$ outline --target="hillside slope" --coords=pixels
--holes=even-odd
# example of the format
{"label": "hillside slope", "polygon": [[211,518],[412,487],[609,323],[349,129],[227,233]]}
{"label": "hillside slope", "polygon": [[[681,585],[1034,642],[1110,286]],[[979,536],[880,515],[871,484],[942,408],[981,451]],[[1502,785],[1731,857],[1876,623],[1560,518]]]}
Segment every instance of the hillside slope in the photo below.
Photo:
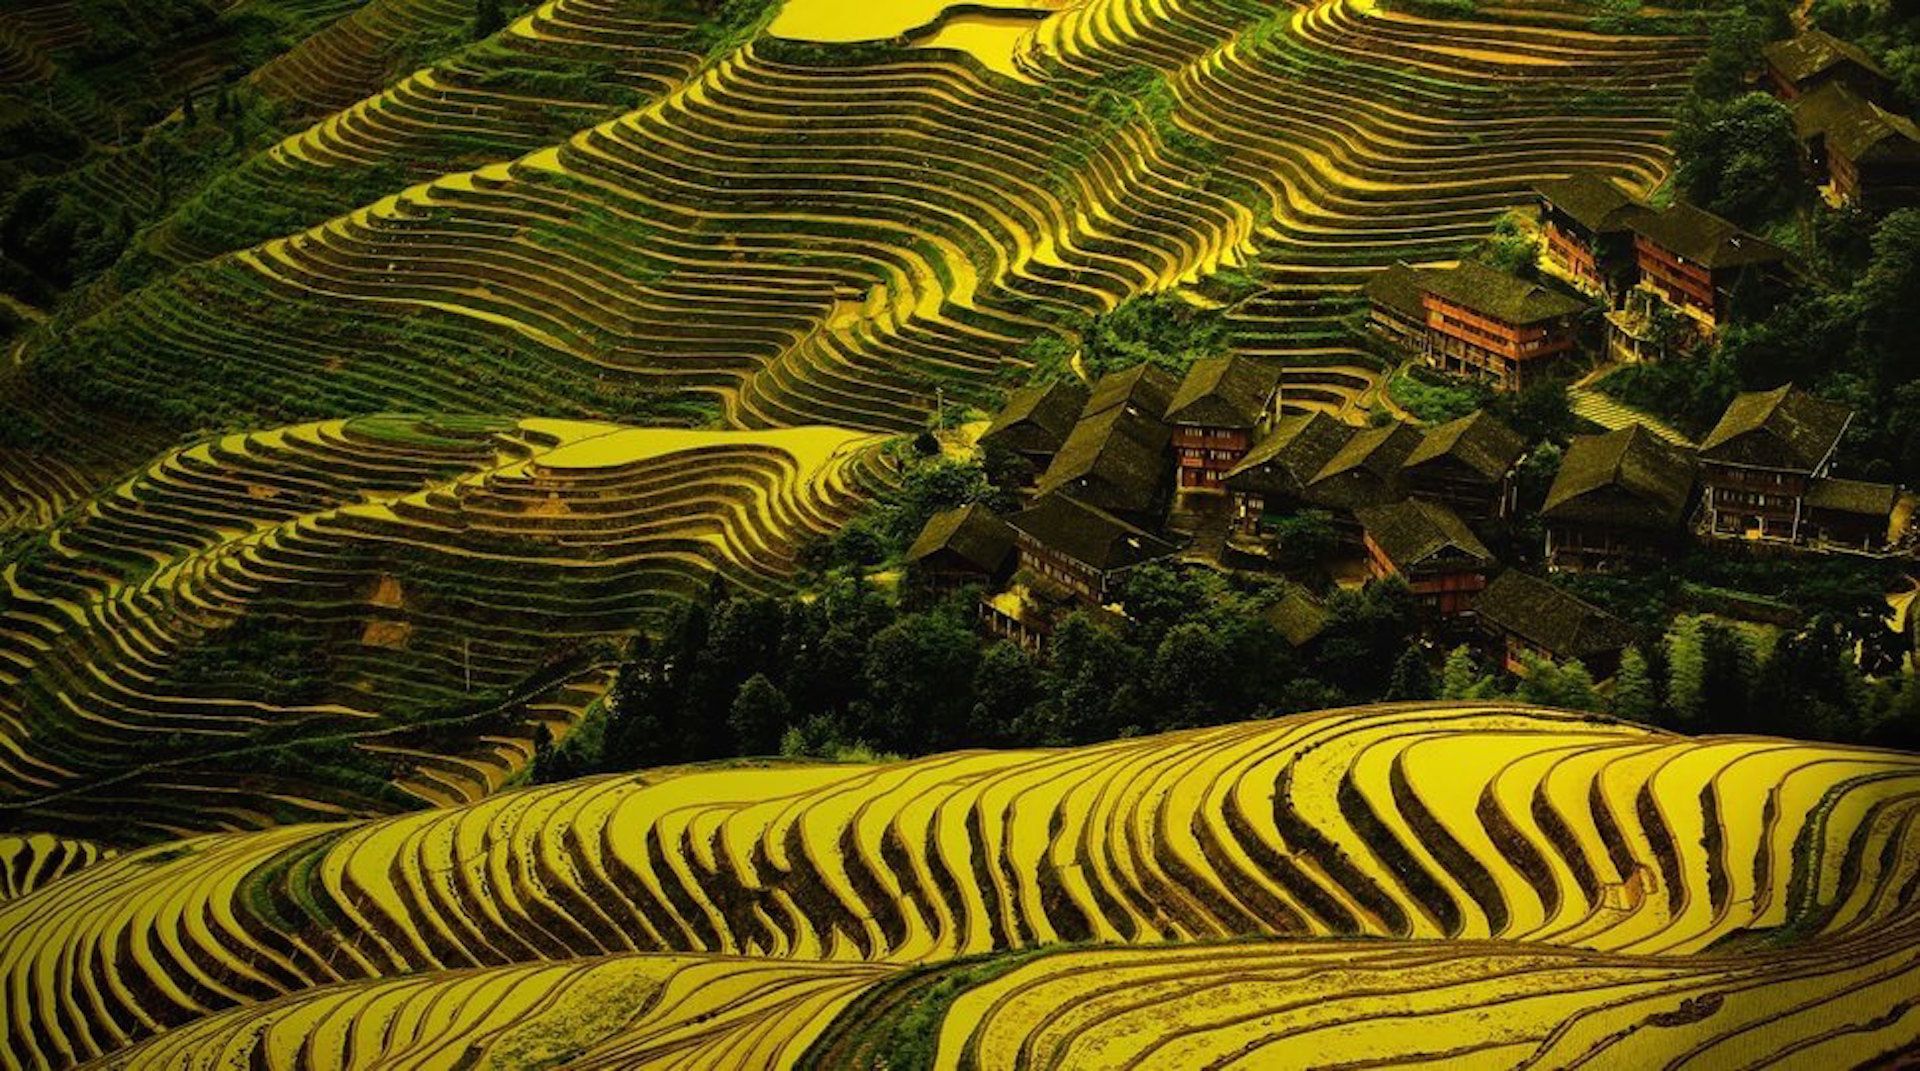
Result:
{"label": "hillside slope", "polygon": [[[645,773],[507,793],[476,804],[383,820],[203,837],[105,860],[0,908],[0,967],[12,992],[39,994],[15,1010],[7,1059],[61,1065],[210,1012],[340,981],[635,952],[681,952],[916,964],[1064,941],[1155,945],[1242,936],[1384,938],[1426,943],[1395,971],[1423,958],[1497,976],[1505,969],[1488,940],[1526,949],[1524,962],[1661,977],[1646,957],[1665,957],[1706,985],[1727,981],[1727,955],[1752,955],[1753,969],[1912,970],[1911,958],[1875,958],[1910,941],[1920,854],[1912,823],[1920,797],[1920,757],[1760,738],[1692,738],[1509,705],[1358,708],[1056,751],[958,753],[877,766],[792,766]],[[1493,999],[1492,990],[1467,989],[1466,1007]],[[1039,1001],[1082,999],[1066,988]],[[1602,954],[1559,958],[1555,948]]]}

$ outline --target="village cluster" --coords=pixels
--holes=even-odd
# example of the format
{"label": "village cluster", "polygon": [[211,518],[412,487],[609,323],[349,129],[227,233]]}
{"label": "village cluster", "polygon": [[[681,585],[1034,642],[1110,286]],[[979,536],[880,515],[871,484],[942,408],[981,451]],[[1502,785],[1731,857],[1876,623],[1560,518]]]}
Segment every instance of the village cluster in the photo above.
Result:
{"label": "village cluster", "polygon": [[[977,504],[935,515],[906,554],[918,582],[940,590],[982,584],[981,627],[1037,652],[1067,612],[1115,613],[1124,575],[1147,561],[1192,560],[1227,569],[1280,570],[1301,515],[1320,517],[1333,538],[1315,540],[1321,568],[1344,584],[1395,576],[1405,581],[1438,636],[1484,636],[1516,670],[1522,653],[1581,661],[1603,679],[1634,637],[1624,622],[1489,550],[1515,531],[1518,471],[1537,446],[1484,410],[1430,427],[1397,418],[1362,428],[1319,408],[1283,412],[1279,370],[1248,356],[1199,359],[1181,376],[1146,364],[1083,383],[1067,379],[1017,390],[977,440],[980,449],[1018,460],[1023,508],[1001,516]],[[1368,328],[1411,363],[1516,392],[1580,363],[1694,359],[1740,304],[1775,302],[1796,269],[1787,251],[1683,201],[1655,209],[1601,176],[1582,173],[1537,185],[1540,281],[1467,260],[1448,267],[1392,266],[1367,284]],[[1688,545],[1738,541],[1783,553],[1913,554],[1912,495],[1900,485],[1846,478],[1842,445],[1854,412],[1789,384],[1738,395],[1697,447],[1639,422],[1571,439],[1537,511],[1540,545],[1524,552],[1547,571],[1625,569],[1670,558]],[[1920,130],[1874,103],[1886,79],[1858,48],[1815,30],[1768,48],[1765,85],[1788,102],[1824,194],[1837,201],[1904,202],[1920,191]],[[1289,633],[1311,636],[1314,599],[1303,591],[1287,601]],[[1599,312],[1603,352],[1589,352],[1579,321]]]}

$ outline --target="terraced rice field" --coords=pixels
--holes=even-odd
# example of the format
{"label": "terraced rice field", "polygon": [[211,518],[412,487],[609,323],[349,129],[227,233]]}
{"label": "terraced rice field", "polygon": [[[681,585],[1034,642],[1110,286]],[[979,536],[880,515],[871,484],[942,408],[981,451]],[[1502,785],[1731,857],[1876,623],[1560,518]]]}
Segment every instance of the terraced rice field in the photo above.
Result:
{"label": "terraced rice field", "polygon": [[[894,475],[884,437],[921,428],[938,397],[992,405],[1035,341],[1142,295],[1173,290],[1226,308],[1235,348],[1282,368],[1286,406],[1364,422],[1381,370],[1347,330],[1360,281],[1388,263],[1453,259],[1536,180],[1592,168],[1645,190],[1665,179],[1668,109],[1702,51],[1698,38],[1595,33],[1590,10],[1547,3],[1440,21],[1353,0],[1108,0],[970,5],[795,0],[721,33],[653,0],[510,2],[504,29],[467,43],[471,0],[280,0],[306,36],[247,78],[293,125],[186,198],[139,145],[88,165],[72,185],[86,203],[178,204],[139,238],[139,269],[81,293],[0,359],[0,829],[0,1067],[869,1067],[900,1036],[925,1038],[935,1066],[1843,1066],[1901,1059],[1920,1043],[1920,758],[1759,738],[1696,739],[1516,706],[1369,707],[1058,751],[961,752],[896,763],[683,768],[510,790],[543,728],[561,736],[604,691],[617,644],[712,585],[783,591],[802,540],[832,532]],[[111,123],[99,104],[60,99],[57,71],[89,31],[70,0],[32,0],[0,14],[0,94],[44,93],[84,130]],[[224,60],[215,46],[181,57],[178,86],[201,84]]]}
{"label": "terraced rice field", "polygon": [[[635,428],[581,421],[368,417],[230,435],[174,451],[69,513],[46,533],[40,550],[6,567],[0,614],[0,805],[49,829],[123,815],[157,833],[254,827],[278,818],[389,810],[405,797],[371,798],[312,769],[310,756],[237,781],[226,764],[295,740],[325,738],[389,758],[396,788],[431,803],[478,799],[524,763],[535,724],[563,731],[605,684],[610,644],[719,577],[750,590],[781,587],[798,538],[833,530],[885,468],[873,436],[816,427],[740,433]],[[430,730],[442,721],[459,725],[466,744],[449,750]]]}
{"label": "terraced rice field", "polygon": [[[99,382],[80,398],[65,383],[73,348],[31,346],[22,357],[39,407],[94,409],[159,384],[243,425],[262,426],[379,410],[605,416],[609,382],[709,399],[734,426],[832,425],[892,432],[918,427],[936,392],[985,392],[1050,323],[1243,265],[1273,287],[1233,311],[1240,346],[1301,370],[1297,405],[1340,409],[1373,386],[1374,369],[1337,331],[1361,273],[1396,260],[1452,257],[1536,179],[1590,166],[1644,186],[1664,176],[1667,105],[1700,49],[1693,39],[1598,34],[1554,10],[1469,23],[1427,20],[1344,1],[1278,8],[1246,0],[1166,4],[1092,0],[1028,22],[1002,69],[933,39],[973,24],[950,20],[901,46],[799,44],[767,31],[734,50],[703,57],[674,21],[616,0],[550,0],[468,53],[350,98],[154,228],[147,244],[181,270],[100,309]],[[257,77],[303,100],[328,99],[326,83],[357,80],[341,41],[447,18],[450,1],[383,0],[342,19]],[[506,89],[497,75],[521,68],[605,71],[631,98],[626,112],[597,97]],[[63,443],[61,463],[90,474],[138,463],[152,438]],[[388,195],[353,207],[329,199],[325,175],[392,166]],[[73,493],[36,458],[4,457],[5,479],[58,505]],[[312,221],[297,233],[261,233],[263,219]],[[492,373],[477,384],[461,370],[485,353]]]}
{"label": "terraced rice field", "polygon": [[[1485,1019],[1487,1006],[1524,997],[1524,1013],[1482,1027],[1496,1055],[1550,1042],[1573,1054],[1610,1036],[1601,1028],[1693,998],[1701,1032],[1608,1040],[1672,1053],[1674,1041],[1768,1018],[1749,1002],[1714,1018],[1711,995],[1749,982],[1805,1004],[1857,999],[1878,1016],[1840,1048],[1920,1037],[1912,1016],[1889,997],[1914,979],[1914,890],[1920,879],[1920,757],[1758,738],[1690,738],[1524,707],[1359,708],[1060,751],[966,752],[876,766],[783,766],[620,776],[496,795],[480,803],[381,820],[201,837],[104,861],[0,908],[0,970],[12,994],[7,1060],[65,1066],[174,1024],[245,1005],[199,1029],[252,1034],[258,1016],[318,1014],[407,992],[399,977],[656,952],[909,966],[1067,941],[1148,948],[1140,953],[1091,949],[1044,957],[954,1006],[942,1048],[1012,1045],[1047,1066],[1106,1066],[1073,1047],[1117,1053],[1155,1040],[1219,1048],[1326,1028],[1361,1045],[1408,1044],[1406,1035],[1336,1025],[1407,997],[1415,1014]],[[1075,981],[1140,971],[1140,1031]],[[1188,1038],[1183,1000],[1210,1009],[1312,1007]],[[1245,954],[1249,973],[1222,990],[1182,964]],[[1292,941],[1205,952],[1163,945],[1237,937]],[[263,1004],[319,985],[363,984],[283,1005]],[[485,987],[484,975],[455,974],[422,984]],[[1598,985],[1617,986],[1619,1001],[1581,1003]],[[1322,989],[1349,994],[1344,1005],[1308,999]],[[1375,970],[1386,991],[1356,984]]]}

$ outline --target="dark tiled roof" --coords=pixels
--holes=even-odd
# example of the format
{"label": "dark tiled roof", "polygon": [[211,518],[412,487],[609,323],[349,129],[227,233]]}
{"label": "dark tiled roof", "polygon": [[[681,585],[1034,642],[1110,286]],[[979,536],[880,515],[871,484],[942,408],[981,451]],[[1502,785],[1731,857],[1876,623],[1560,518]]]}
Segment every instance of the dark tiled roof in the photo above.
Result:
{"label": "dark tiled roof", "polygon": [[1534,191],[1560,211],[1587,229],[1597,234],[1625,232],[1629,219],[1647,210],[1642,204],[1612,181],[1595,172],[1580,170],[1562,179],[1542,181],[1533,187]]}
{"label": "dark tiled roof", "polygon": [[1839,64],[1851,62],[1874,74],[1885,75],[1877,62],[1858,46],[1820,30],[1812,30],[1786,40],[1772,42],[1763,47],[1762,52],[1768,64],[1796,85]]}
{"label": "dark tiled roof", "polygon": [[1694,468],[1693,457],[1680,452],[1638,424],[1599,435],[1576,437],[1567,450],[1541,513],[1547,520],[1581,522],[1654,529],[1679,525],[1691,500]]}
{"label": "dark tiled roof", "polygon": [[1784,261],[1788,251],[1745,232],[1731,222],[1687,204],[1676,202],[1664,211],[1637,216],[1630,223],[1631,229],[1651,242],[1685,259],[1712,269]]}
{"label": "dark tiled roof", "polygon": [[1617,652],[1633,641],[1632,629],[1623,621],[1540,578],[1510,568],[1497,577],[1478,595],[1474,608],[1481,621],[1519,637],[1552,653],[1557,659],[1582,658]]}
{"label": "dark tiled roof", "polygon": [[972,504],[961,508],[943,511],[931,517],[907,552],[905,558],[908,562],[918,562],[937,552],[948,551],[987,574],[997,573],[1013,549],[1014,533],[1008,524],[983,506]]}
{"label": "dark tiled roof", "polygon": [[1886,111],[1839,83],[1830,83],[1796,100],[1791,108],[1796,134],[1802,141],[1823,136],[1829,149],[1852,161],[1920,161],[1920,127],[1907,117]]}
{"label": "dark tiled roof", "polygon": [[1498,481],[1508,473],[1526,450],[1526,442],[1521,436],[1484,410],[1478,410],[1471,414],[1429,429],[1405,460],[1404,469],[1412,469],[1448,458],[1455,459],[1472,471],[1490,481]]}
{"label": "dark tiled roof", "polygon": [[1339,509],[1350,509],[1393,502],[1406,496],[1400,480],[1400,471],[1406,460],[1420,443],[1423,436],[1411,425],[1397,421],[1381,427],[1364,429],[1354,433],[1309,482],[1306,497],[1313,503]]}
{"label": "dark tiled roof", "polygon": [[1358,430],[1323,412],[1315,411],[1304,415],[1286,417],[1279,421],[1273,433],[1252,448],[1245,458],[1229,472],[1224,481],[1228,489],[1236,492],[1269,495],[1303,496],[1308,483]]}
{"label": "dark tiled roof", "polygon": [[1289,585],[1284,594],[1262,613],[1263,619],[1277,629],[1292,646],[1298,647],[1311,641],[1324,630],[1329,615],[1324,605],[1298,586]]}
{"label": "dark tiled roof", "polygon": [[1406,317],[1424,321],[1426,313],[1422,298],[1425,288],[1426,270],[1415,268],[1402,261],[1372,275],[1364,287],[1364,294],[1370,303],[1390,309]]}
{"label": "dark tiled roof", "polygon": [[1884,518],[1893,514],[1899,495],[1899,489],[1895,485],[1843,479],[1821,478],[1812,481],[1805,496],[1805,504],[1810,508]]}
{"label": "dark tiled roof", "polygon": [[1101,414],[1116,407],[1125,406],[1158,419],[1166,412],[1179,382],[1168,372],[1149,364],[1140,365],[1104,376],[1095,383],[1082,413],[1083,419]]}
{"label": "dark tiled roof", "polygon": [[1430,564],[1447,564],[1481,569],[1495,563],[1494,556],[1457,515],[1446,506],[1421,499],[1410,499],[1393,504],[1364,507],[1355,511],[1355,515],[1370,539],[1398,570],[1408,572]]}
{"label": "dark tiled roof", "polygon": [[1850,407],[1818,399],[1787,384],[1772,391],[1741,393],[1732,401],[1718,423],[1700,444],[1699,455],[1704,460],[1812,473],[1833,451],[1853,415]]}
{"label": "dark tiled roof", "polygon": [[1051,453],[1058,450],[1070,432],[1088,398],[1088,390],[1082,385],[1069,379],[1053,383],[1022,388],[1010,394],[1006,404],[981,436],[981,443],[993,442],[1015,451],[1037,453]]}
{"label": "dark tiled roof", "polygon": [[1424,281],[1427,292],[1501,322],[1516,325],[1532,324],[1572,315],[1587,305],[1581,300],[1474,261],[1464,261],[1452,269],[1425,273]]}
{"label": "dark tiled roof", "polygon": [[1252,429],[1260,420],[1267,400],[1279,384],[1279,371],[1252,359],[1236,355],[1195,360],[1170,402],[1166,415],[1168,422],[1212,427]]}
{"label": "dark tiled roof", "polygon": [[1177,547],[1104,511],[1068,496],[1056,493],[1043,496],[1027,509],[1008,517],[1009,524],[1055,552],[1101,571],[1115,570],[1170,555]]}
{"label": "dark tiled roof", "polygon": [[1162,480],[1169,470],[1165,453],[1171,430],[1161,420],[1143,414],[1126,405],[1114,405],[1077,423],[1036,484],[1042,495],[1071,485],[1075,493],[1103,509],[1141,512],[1152,507],[1160,492]]}

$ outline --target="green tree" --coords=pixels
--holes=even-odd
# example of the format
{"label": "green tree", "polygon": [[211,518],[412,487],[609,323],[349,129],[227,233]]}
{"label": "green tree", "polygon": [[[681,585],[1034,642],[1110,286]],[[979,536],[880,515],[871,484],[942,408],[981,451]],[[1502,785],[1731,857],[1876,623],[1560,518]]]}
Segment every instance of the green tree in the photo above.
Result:
{"label": "green tree", "polygon": [[741,685],[728,711],[727,724],[733,738],[735,752],[739,754],[768,754],[775,750],[791,720],[792,709],[786,696],[765,673],[755,673]]}
{"label": "green tree", "polygon": [[976,636],[967,625],[943,611],[905,615],[875,634],[868,648],[864,670],[868,707],[861,737],[879,749],[904,753],[924,753],[958,745],[974,704],[972,689],[980,654]]}
{"label": "green tree", "polygon": [[1676,182],[1692,202],[1748,227],[1758,226],[1790,209],[1801,198],[1805,185],[1801,178],[1798,144],[1786,105],[1766,93],[1746,93],[1724,103],[1702,100],[1689,101],[1679,112],[1671,138],[1678,161]]}
{"label": "green tree", "polygon": [[1637,645],[1630,645],[1623,654],[1619,670],[1615,678],[1612,700],[1613,712],[1622,718],[1643,722],[1653,721],[1658,713],[1658,692],[1648,661]]}
{"label": "green tree", "polygon": [[1415,646],[1409,646],[1394,663],[1386,696],[1387,700],[1422,700],[1434,698],[1435,685],[1423,651]]}
{"label": "green tree", "polygon": [[1444,699],[1457,700],[1483,698],[1490,694],[1493,689],[1491,676],[1482,672],[1477,658],[1468,646],[1460,645],[1451,650],[1443,664],[1439,697]]}
{"label": "green tree", "polygon": [[1236,667],[1229,658],[1222,635],[1202,623],[1186,622],[1169,630],[1154,653],[1147,681],[1147,691],[1153,702],[1154,723],[1141,728],[1154,730],[1210,724],[1219,720],[1227,704],[1223,693],[1228,692]]}
{"label": "green tree", "polygon": [[469,36],[475,40],[486,38],[505,28],[507,21],[503,0],[476,0],[473,14],[469,28]]}
{"label": "green tree", "polygon": [[1338,591],[1327,600],[1327,621],[1319,639],[1320,654],[1319,665],[1325,679],[1355,699],[1381,696],[1386,683],[1379,669],[1390,665],[1413,642],[1419,630],[1412,594],[1403,580],[1395,578],[1383,581],[1371,581],[1358,591]]}
{"label": "green tree", "polygon": [[973,746],[1014,743],[1016,730],[1042,696],[1039,673],[1029,655],[1018,646],[1003,640],[990,645],[983,653],[973,681],[974,705],[970,714],[967,744]]}
{"label": "green tree", "polygon": [[1704,619],[1689,615],[1676,619],[1666,636],[1668,675],[1668,705],[1673,717],[1683,726],[1696,726],[1703,713],[1706,683],[1706,644]]}
{"label": "green tree", "polygon": [[1590,673],[1579,660],[1557,663],[1528,653],[1522,656],[1522,664],[1526,671],[1521,678],[1516,697],[1528,702],[1570,710],[1599,710],[1604,706],[1596,693]]}

